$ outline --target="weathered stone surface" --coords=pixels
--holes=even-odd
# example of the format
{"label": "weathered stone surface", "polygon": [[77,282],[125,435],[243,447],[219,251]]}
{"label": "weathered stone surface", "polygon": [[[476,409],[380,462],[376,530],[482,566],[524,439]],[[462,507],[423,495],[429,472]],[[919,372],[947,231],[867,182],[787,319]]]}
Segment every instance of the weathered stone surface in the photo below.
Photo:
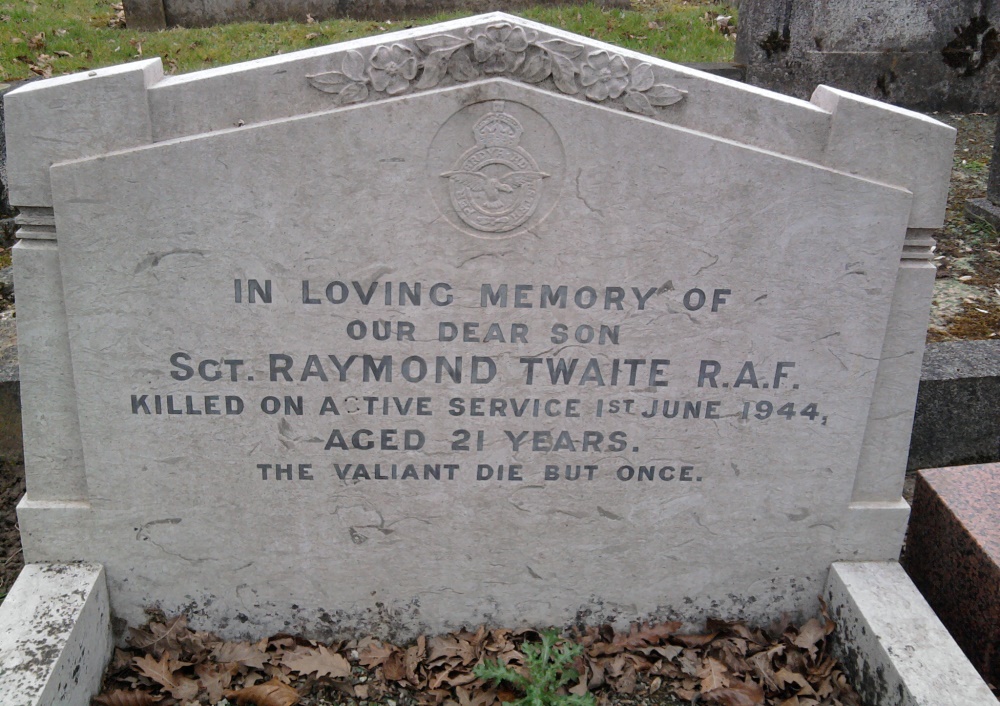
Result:
{"label": "weathered stone surface", "polygon": [[918,473],[903,565],[917,586],[960,646],[985,679],[994,684],[1000,683],[1000,463],[923,470]]}
{"label": "weathered stone surface", "polygon": [[901,105],[922,110],[997,111],[1000,107],[1000,14],[1000,6],[975,0],[843,0],[819,3],[807,0],[745,0],[741,1],[735,60],[746,65],[748,82],[804,98],[820,83]]}
{"label": "weathered stone surface", "polygon": [[1000,460],[1000,345],[1000,341],[955,341],[928,345],[924,355],[909,453],[908,470]]}
{"label": "weathered stone surface", "polygon": [[108,595],[104,572],[100,565],[86,564],[51,565],[29,564],[24,567],[0,608],[0,702],[7,706],[88,706],[91,699],[99,690],[103,673],[113,650]]}
{"label": "weathered stone surface", "polygon": [[[19,510],[27,558],[83,557],[105,563],[115,611],[133,622],[152,601],[230,635],[295,630],[321,635],[352,628],[403,635],[479,622],[545,624],[674,616],[696,624],[709,614],[760,620],[814,611],[832,561],[896,558],[909,511],[900,494],[933,276],[929,231],[941,224],[954,130],[930,119],[828,88],[807,104],[498,13],[159,81],[155,63],[93,79],[149,120],[103,149],[71,140],[55,151],[41,137],[67,128],[55,100],[97,105],[83,77],[9,95],[23,157],[11,192],[32,196],[17,250],[28,493]],[[112,143],[114,136],[83,121],[75,130]],[[20,309],[30,286],[35,309]]]}
{"label": "weathered stone surface", "polygon": [[835,563],[831,569],[825,592],[826,601],[838,627],[834,635],[834,652],[852,678],[852,683],[867,703],[883,706],[995,706],[996,699],[898,563],[894,562]]}

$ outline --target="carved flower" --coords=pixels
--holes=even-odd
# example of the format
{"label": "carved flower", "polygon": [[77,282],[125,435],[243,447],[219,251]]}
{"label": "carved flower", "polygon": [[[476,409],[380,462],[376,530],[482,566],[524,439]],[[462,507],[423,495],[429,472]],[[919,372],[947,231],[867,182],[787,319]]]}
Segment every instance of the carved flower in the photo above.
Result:
{"label": "carved flower", "polygon": [[596,101],[602,101],[608,98],[618,98],[625,90],[628,84],[629,67],[620,55],[610,56],[606,51],[597,51],[588,55],[586,63],[582,65],[581,70],[580,81],[586,89],[586,97]]}
{"label": "carved flower", "polygon": [[416,57],[410,49],[397,43],[390,47],[384,46],[377,47],[370,60],[369,74],[373,87],[378,91],[384,91],[391,95],[402,93],[408,89],[409,83],[416,75],[418,66]]}
{"label": "carved flower", "polygon": [[483,65],[484,72],[489,74],[510,72],[516,70],[523,63],[529,42],[523,28],[504,23],[495,25],[489,25],[483,30],[472,35],[475,60]]}

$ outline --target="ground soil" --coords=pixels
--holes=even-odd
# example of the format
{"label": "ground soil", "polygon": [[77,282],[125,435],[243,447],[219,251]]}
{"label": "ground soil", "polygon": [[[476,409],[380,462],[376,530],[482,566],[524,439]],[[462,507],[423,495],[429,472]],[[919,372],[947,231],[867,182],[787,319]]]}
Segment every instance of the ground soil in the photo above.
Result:
{"label": "ground soil", "polygon": [[936,118],[957,128],[958,133],[948,201],[945,226],[936,235],[937,245],[935,261],[938,267],[935,293],[927,342],[1000,338],[1000,250],[997,230],[993,227],[966,217],[964,207],[967,199],[984,198],[997,117],[980,114],[961,115],[931,114]]}
{"label": "ground soil", "polygon": [[23,458],[0,459],[0,598],[6,595],[21,569],[22,565],[20,538],[16,519],[15,508],[18,501],[24,492]]}

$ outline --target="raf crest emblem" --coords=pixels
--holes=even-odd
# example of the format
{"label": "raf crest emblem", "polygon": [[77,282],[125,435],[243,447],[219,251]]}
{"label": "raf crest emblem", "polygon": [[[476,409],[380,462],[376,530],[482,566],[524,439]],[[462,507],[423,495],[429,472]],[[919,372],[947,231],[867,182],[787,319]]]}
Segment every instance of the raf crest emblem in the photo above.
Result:
{"label": "raf crest emblem", "polygon": [[517,119],[504,111],[504,101],[494,101],[490,112],[480,119],[473,128],[476,145],[460,156],[453,169],[439,175],[449,180],[449,191],[452,203],[459,217],[468,225],[480,231],[494,233],[508,232],[525,223],[534,213],[540,198],[543,180],[551,175],[540,171],[533,157],[519,144],[523,129]]}

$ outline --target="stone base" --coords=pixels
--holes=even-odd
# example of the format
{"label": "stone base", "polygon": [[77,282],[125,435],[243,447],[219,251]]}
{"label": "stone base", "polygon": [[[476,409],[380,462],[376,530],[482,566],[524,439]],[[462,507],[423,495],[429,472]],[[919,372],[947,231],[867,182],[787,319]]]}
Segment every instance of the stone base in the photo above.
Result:
{"label": "stone base", "polygon": [[1000,463],[924,470],[917,477],[913,508],[903,565],[958,643],[987,680],[1000,687]]}
{"label": "stone base", "polygon": [[[835,635],[835,651],[866,703],[894,706],[997,706],[995,698],[898,564],[894,562],[833,563],[824,595],[839,626]],[[98,689],[113,647],[103,567],[91,564],[53,565],[26,565],[0,610],[0,702],[6,706],[87,706]]]}
{"label": "stone base", "polygon": [[865,703],[889,706],[996,706],[996,699],[897,562],[861,562],[857,563],[836,563],[832,565],[825,593],[831,614],[837,622],[833,649]]}
{"label": "stone base", "polygon": [[93,564],[50,565],[30,564],[25,566],[0,608],[0,704],[7,706],[88,706],[92,696],[98,693],[104,670],[111,656],[113,647],[108,594],[103,567]]}
{"label": "stone base", "polygon": [[965,208],[967,216],[974,219],[985,221],[1000,230],[1000,205],[995,204],[984,198],[967,200]]}

